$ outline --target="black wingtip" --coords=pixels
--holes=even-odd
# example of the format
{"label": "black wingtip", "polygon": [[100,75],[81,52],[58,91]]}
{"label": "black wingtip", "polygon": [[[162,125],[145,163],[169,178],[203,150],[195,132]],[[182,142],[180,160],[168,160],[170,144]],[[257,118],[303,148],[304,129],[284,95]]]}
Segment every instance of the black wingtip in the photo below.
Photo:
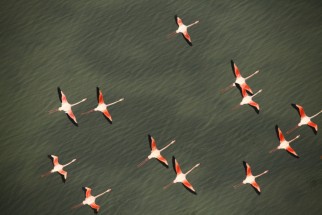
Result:
{"label": "black wingtip", "polygon": [[275,130],[278,140],[279,138],[279,134],[278,129],[279,129],[278,125],[275,125]]}
{"label": "black wingtip", "polygon": [[292,103],[291,106],[293,106],[297,111],[298,109],[298,108],[296,104]]}
{"label": "black wingtip", "polygon": [[174,171],[176,172],[175,165],[176,158],[173,156],[172,157],[172,163]]}
{"label": "black wingtip", "polygon": [[61,175],[62,181],[65,185],[66,181],[66,180],[63,175]]}
{"label": "black wingtip", "polygon": [[59,99],[62,103],[62,96],[60,87],[57,87],[58,95],[59,95]]}
{"label": "black wingtip", "polygon": [[160,163],[164,166],[164,167],[169,168],[169,166],[157,159],[156,160]]}
{"label": "black wingtip", "polygon": [[299,159],[300,157],[293,154],[287,151],[289,154],[295,158]]}
{"label": "black wingtip", "polygon": [[86,189],[84,185],[82,188],[82,189],[85,193],[86,191]]}
{"label": "black wingtip", "polygon": [[262,193],[260,192],[256,189],[256,188],[252,186],[256,193],[259,195]]}
{"label": "black wingtip", "polygon": [[69,120],[77,127],[78,127],[78,123],[77,123],[67,114],[66,114]]}
{"label": "black wingtip", "polygon": [[197,195],[197,192],[195,191],[193,191],[188,188],[182,184],[184,188],[190,192],[191,193],[195,195]]}
{"label": "black wingtip", "polygon": [[97,98],[97,102],[99,102],[99,98],[100,90],[98,86],[96,88]]}
{"label": "black wingtip", "polygon": [[111,124],[112,124],[112,121],[107,117],[103,114],[103,115],[107,121]]}

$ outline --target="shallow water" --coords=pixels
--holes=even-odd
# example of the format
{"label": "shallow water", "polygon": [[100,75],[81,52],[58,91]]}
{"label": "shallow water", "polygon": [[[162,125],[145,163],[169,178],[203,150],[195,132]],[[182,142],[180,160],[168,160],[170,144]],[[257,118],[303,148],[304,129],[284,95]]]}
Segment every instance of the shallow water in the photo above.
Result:
{"label": "shallow water", "polygon": [[[112,187],[112,192],[98,199],[102,214],[302,214],[320,214],[322,187],[321,133],[315,136],[310,128],[302,127],[285,138],[290,140],[298,134],[302,137],[291,145],[301,158],[297,160],[283,151],[267,153],[279,144],[274,128],[277,123],[284,132],[297,124],[300,117],[290,103],[302,104],[309,116],[314,114],[322,108],[321,98],[322,36],[321,20],[322,3],[318,1],[272,1],[268,2],[248,1],[140,1],[79,1],[75,2],[30,0],[15,2],[2,2],[0,21],[2,29],[0,62],[1,80],[0,89],[1,100],[1,177],[2,193],[0,197],[2,214],[92,214],[90,207],[84,207],[72,210],[72,206],[83,202],[84,195],[81,186],[92,187],[94,195]],[[165,191],[161,188],[174,179],[175,175],[172,168],[166,169],[153,159],[140,169],[135,168],[149,153],[147,134],[154,136],[160,149],[174,138],[176,143],[162,153],[170,161],[174,154],[185,172],[197,163],[202,164],[187,177],[198,192],[196,197],[177,184]],[[232,110],[242,99],[236,88],[222,95],[219,91],[234,81],[230,65],[230,59],[234,59],[244,77],[259,69],[260,73],[247,81],[254,91],[263,90],[254,100],[262,107],[258,116],[253,109],[245,106]],[[56,88],[60,86],[72,104],[86,97],[87,101],[74,108],[80,127],[74,127],[63,113],[48,115],[47,111],[60,105]],[[100,113],[80,115],[96,106],[96,85],[102,89],[106,102],[112,102],[124,96],[125,101],[109,108],[113,118],[113,125],[109,124]],[[234,190],[232,186],[245,178],[242,160],[248,161],[255,175],[268,169],[270,173],[257,179],[263,192],[259,197],[249,185]],[[52,169],[48,154],[58,155],[62,164],[75,158],[79,160],[67,167],[68,179],[64,185],[58,174],[40,178],[41,174]],[[194,45],[190,48],[180,35],[167,40],[166,35],[177,29],[173,17],[176,13],[187,25],[199,19],[199,24],[188,30]],[[317,124],[322,125],[322,116],[313,119]]]}

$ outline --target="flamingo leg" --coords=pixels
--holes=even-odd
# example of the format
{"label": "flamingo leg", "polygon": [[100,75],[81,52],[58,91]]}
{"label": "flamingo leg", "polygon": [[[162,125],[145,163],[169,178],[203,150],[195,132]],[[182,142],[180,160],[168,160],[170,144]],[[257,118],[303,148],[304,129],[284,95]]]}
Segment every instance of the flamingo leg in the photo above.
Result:
{"label": "flamingo leg", "polygon": [[167,35],[167,39],[169,39],[175,36],[176,34],[176,32],[173,32]]}
{"label": "flamingo leg", "polygon": [[58,108],[57,109],[53,109],[48,111],[49,114],[51,114],[59,111]]}
{"label": "flamingo leg", "polygon": [[45,177],[51,174],[51,171],[50,171],[48,172],[47,172],[41,175],[41,177]]}
{"label": "flamingo leg", "polygon": [[237,110],[240,106],[241,105],[237,105],[230,110],[233,111]]}
{"label": "flamingo leg", "polygon": [[272,153],[278,150],[277,148],[274,149],[269,152],[270,153]]}
{"label": "flamingo leg", "polygon": [[175,183],[172,182],[162,188],[164,189],[164,190],[169,188],[169,187]]}
{"label": "flamingo leg", "polygon": [[137,165],[137,167],[142,167],[149,159],[147,157],[146,159],[142,161],[142,162]]}
{"label": "flamingo leg", "polygon": [[299,126],[298,125],[293,128],[287,131],[286,134],[289,134],[298,128]]}
{"label": "flamingo leg", "polygon": [[80,207],[84,205],[81,203],[76,205],[75,204],[72,208],[71,206],[71,209],[75,209]]}
{"label": "flamingo leg", "polygon": [[236,189],[244,184],[242,183],[238,183],[240,184],[237,184],[233,186],[234,188],[235,189]]}
{"label": "flamingo leg", "polygon": [[95,110],[91,110],[84,113],[81,113],[81,115],[89,114],[90,113],[94,111]]}
{"label": "flamingo leg", "polygon": [[227,87],[220,90],[221,94],[223,94],[227,92],[229,90],[235,86],[232,84]]}

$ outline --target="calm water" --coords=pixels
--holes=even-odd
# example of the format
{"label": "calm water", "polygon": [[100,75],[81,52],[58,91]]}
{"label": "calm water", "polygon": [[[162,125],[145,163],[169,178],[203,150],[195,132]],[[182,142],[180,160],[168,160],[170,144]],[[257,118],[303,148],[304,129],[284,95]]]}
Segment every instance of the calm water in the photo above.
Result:
{"label": "calm water", "polygon": [[[298,134],[302,137],[291,145],[301,157],[297,160],[282,150],[271,154],[267,153],[279,144],[274,128],[277,123],[284,132],[298,123],[299,116],[290,103],[298,103],[304,106],[308,115],[313,115],[321,109],[322,27],[322,5],[321,1],[203,1],[123,1],[119,0],[101,1],[50,1],[31,0],[1,3],[1,52],[0,56],[1,85],[1,128],[1,214],[93,214],[88,206],[72,210],[71,207],[83,201],[84,195],[81,186],[92,187],[94,195],[112,187],[112,192],[98,199],[102,214],[160,214],[164,215],[181,214],[321,214],[322,176],[322,152],[321,133],[315,136],[310,128],[302,127],[285,138],[289,140]],[[177,184],[165,191],[161,188],[174,179],[175,174],[171,168],[167,169],[154,160],[149,161],[142,169],[135,166],[149,154],[147,134],[154,136],[160,148],[175,138],[176,143],[162,153],[169,161],[174,154],[185,172],[198,162],[202,164],[187,177],[199,193],[196,197]],[[241,101],[240,93],[234,89],[222,95],[218,91],[235,81],[230,66],[230,59],[235,60],[243,75],[247,76],[259,68],[260,73],[247,81],[254,91],[263,90],[255,99],[261,106],[262,111],[258,116],[252,108],[244,106],[234,111],[230,110]],[[59,85],[72,103],[88,97],[86,102],[74,108],[80,127],[74,127],[62,112],[50,115],[46,112],[60,105],[56,89]],[[96,106],[96,85],[102,88],[106,102],[112,102],[124,96],[125,101],[109,108],[114,120],[113,125],[108,124],[101,114],[80,115]],[[244,180],[243,159],[251,164],[254,175],[268,169],[270,173],[257,179],[263,192],[259,197],[250,186],[244,186],[236,190],[231,186]],[[61,163],[66,163],[75,158],[79,160],[66,168],[70,176],[64,185],[59,175],[53,174],[44,179],[39,176],[53,168],[47,154],[59,155]],[[199,24],[189,29],[194,46],[190,48],[180,35],[167,40],[166,35],[177,29],[174,20],[175,13],[179,15],[187,25],[199,19]],[[322,115],[313,120],[322,127]]]}

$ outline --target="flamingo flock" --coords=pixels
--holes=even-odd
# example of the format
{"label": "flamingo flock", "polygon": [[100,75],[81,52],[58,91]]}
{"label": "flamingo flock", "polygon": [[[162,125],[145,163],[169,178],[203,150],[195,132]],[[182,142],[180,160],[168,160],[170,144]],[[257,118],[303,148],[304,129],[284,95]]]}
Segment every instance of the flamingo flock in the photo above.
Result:
{"label": "flamingo flock", "polygon": [[[261,89],[254,93],[251,87],[245,81],[259,73],[259,69],[244,79],[239,69],[233,60],[231,60],[231,67],[236,80],[227,87],[222,89],[220,93],[224,93],[235,87],[239,90],[242,96],[242,100],[238,106],[235,109],[243,105],[251,105],[259,115],[260,105],[252,99],[263,91]],[[199,167],[200,163],[195,164],[190,170],[185,173],[182,170],[175,156],[172,156],[172,163],[176,176],[174,180],[162,188],[165,190],[175,183],[181,183],[190,193],[197,194],[196,190],[187,179],[187,175],[192,172],[195,168]],[[151,152],[137,167],[141,167],[151,159],[155,159],[168,168],[169,165],[167,160],[162,153],[177,141],[173,140],[162,148],[158,149],[155,139],[150,135],[148,135],[148,139]],[[73,104],[68,103],[66,95],[59,87],[57,88],[61,105],[60,107],[49,111],[50,114],[55,112],[62,111],[66,113],[68,117],[75,126],[78,126],[78,122],[72,108],[73,107],[87,100],[87,97]],[[104,101],[103,94],[99,87],[96,88],[97,103],[97,107],[81,114],[84,115],[97,111],[101,112],[111,125],[112,123],[112,117],[108,109],[111,106],[120,102],[124,101],[124,97],[114,102],[106,104]],[[297,104],[291,104],[300,113],[300,122],[293,128],[287,131],[286,134],[289,134],[301,126],[306,125],[310,126],[316,135],[318,130],[318,125],[311,121],[315,117],[322,113],[322,110],[314,115],[310,117],[305,114],[303,107]],[[266,170],[260,174],[254,176],[250,166],[246,161],[242,161],[246,172],[246,178],[240,183],[232,187],[237,188],[242,185],[249,184],[254,188],[258,195],[261,193],[261,189],[256,179],[270,171]],[[283,148],[285,150],[293,156],[299,158],[298,154],[295,151],[290,145],[290,144],[301,136],[299,135],[289,141],[286,140],[280,128],[276,124],[275,128],[280,144],[268,153],[272,153]],[[91,195],[91,188],[84,187],[85,195],[85,200],[81,203],[71,208],[77,208],[84,205],[89,205],[97,214],[101,207],[95,202],[97,198],[111,191],[111,188],[95,196]],[[175,21],[179,28],[168,36],[172,36],[181,33],[188,44],[192,47],[192,41],[187,29],[199,23],[199,20],[189,25],[184,25],[182,19],[175,15]],[[58,156],[50,155],[54,166],[52,170],[46,173],[41,175],[41,178],[57,172],[62,176],[64,183],[67,179],[67,172],[63,169],[77,160],[75,159],[71,160],[70,162],[63,165],[58,162]]]}

